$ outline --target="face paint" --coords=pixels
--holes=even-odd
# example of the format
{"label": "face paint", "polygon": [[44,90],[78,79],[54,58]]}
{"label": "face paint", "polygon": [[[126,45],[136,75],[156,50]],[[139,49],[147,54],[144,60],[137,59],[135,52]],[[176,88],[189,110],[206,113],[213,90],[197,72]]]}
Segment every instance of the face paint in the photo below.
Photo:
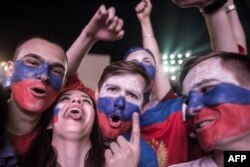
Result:
{"label": "face paint", "polygon": [[26,112],[43,112],[51,106],[52,104],[56,99],[59,93],[60,92],[55,90],[51,87],[43,84],[42,82],[33,80],[22,80],[24,81],[14,82],[11,84],[12,96],[15,100],[16,104],[23,110]]}
{"label": "face paint", "polygon": [[59,112],[61,111],[61,108],[57,107],[59,106],[56,106],[53,111],[53,123],[57,123],[58,121]]}
{"label": "face paint", "polygon": [[102,97],[98,99],[98,109],[99,113],[98,114],[99,121],[103,134],[108,138],[115,138],[119,135],[121,135],[125,133],[131,127],[132,121],[132,113],[135,112],[140,112],[140,108],[136,105],[127,101],[126,101],[124,97],[121,96],[117,98],[106,97]]}
{"label": "face paint", "polygon": [[150,80],[154,80],[155,79],[156,71],[155,67],[151,64],[139,63],[145,68],[146,72],[146,73],[150,79]]}
{"label": "face paint", "polygon": [[[195,129],[199,142],[202,148],[206,151],[211,151],[215,149],[227,149],[231,147],[235,141],[250,132],[250,126],[249,122],[250,118],[250,91],[239,86],[233,84],[227,83],[221,83],[211,88],[205,93],[203,95],[199,92],[191,91],[188,100],[187,113],[188,116],[195,116],[189,120]],[[188,113],[192,113],[191,115]]]}
{"label": "face paint", "polygon": [[24,80],[32,79],[36,80],[40,77],[44,77],[48,78],[48,82],[55,90],[59,91],[61,88],[63,83],[64,77],[64,76],[55,75],[50,69],[49,64],[44,62],[38,67],[33,67],[26,65],[22,59],[18,60],[17,60],[15,64],[15,70],[13,75],[12,82],[16,82]]}
{"label": "face paint", "polygon": [[156,73],[155,62],[151,55],[144,50],[138,50],[134,52],[133,52],[127,56],[126,61],[133,61],[138,63],[142,65],[145,69],[147,74],[151,80],[154,80],[155,78]]}
{"label": "face paint", "polygon": [[95,114],[94,104],[89,95],[84,92],[77,90],[69,90],[71,91],[67,91],[60,96],[55,107],[53,111],[53,135],[60,138],[63,136],[65,138],[75,139],[80,140],[78,139],[83,140],[83,135],[85,139],[86,138],[90,136],[94,122]]}

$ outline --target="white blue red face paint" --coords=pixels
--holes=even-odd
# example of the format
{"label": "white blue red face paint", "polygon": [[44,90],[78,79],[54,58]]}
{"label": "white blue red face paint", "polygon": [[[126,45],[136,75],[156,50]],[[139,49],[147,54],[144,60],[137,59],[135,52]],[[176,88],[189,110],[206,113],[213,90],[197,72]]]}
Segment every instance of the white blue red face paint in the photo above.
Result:
{"label": "white blue red face paint", "polygon": [[38,67],[34,67],[24,64],[26,63],[22,60],[24,59],[20,59],[16,61],[15,66],[15,70],[12,78],[12,82],[16,82],[24,80],[34,79],[35,80],[43,75],[48,78],[48,81],[47,81],[55,90],[59,91],[63,85],[64,75],[57,75],[53,73],[51,67],[48,63],[45,62],[41,63]]}
{"label": "white blue red face paint", "polygon": [[101,129],[103,134],[105,138],[114,139],[119,135],[123,135],[124,134],[131,128],[132,122],[132,113],[135,112],[140,112],[140,107],[135,104],[128,102],[124,97],[120,96],[116,98],[110,97],[102,97],[98,99],[98,118]]}
{"label": "white blue red face paint", "polygon": [[235,149],[234,145],[240,139],[246,134],[250,133],[250,126],[249,122],[250,118],[250,91],[240,86],[229,83],[220,83],[208,89],[203,95],[199,92],[195,91],[190,91],[189,97],[187,101],[187,105],[186,114],[197,136],[199,142],[202,148],[206,151],[211,151],[215,149],[231,149],[229,148]]}

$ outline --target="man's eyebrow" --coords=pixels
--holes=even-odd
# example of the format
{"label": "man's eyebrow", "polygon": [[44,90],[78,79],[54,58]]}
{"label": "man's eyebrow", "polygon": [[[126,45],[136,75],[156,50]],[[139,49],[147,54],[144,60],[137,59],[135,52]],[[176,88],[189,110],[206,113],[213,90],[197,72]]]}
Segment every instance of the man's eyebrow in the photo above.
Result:
{"label": "man's eyebrow", "polygon": [[212,79],[204,79],[197,83],[193,86],[192,86],[191,90],[195,88],[200,87],[205,84],[207,84],[211,82],[218,81],[218,79],[210,78]]}
{"label": "man's eyebrow", "polygon": [[34,53],[28,53],[30,54],[26,54],[23,58],[30,57],[37,59],[39,59],[41,61],[45,61],[42,57]]}
{"label": "man's eyebrow", "polygon": [[65,68],[63,64],[55,62],[55,63],[48,64],[50,65],[48,66],[59,67],[65,70]]}
{"label": "man's eyebrow", "polygon": [[105,87],[111,87],[109,86],[114,87],[119,88],[117,87],[120,87],[115,84],[107,83],[109,84],[105,84]]}

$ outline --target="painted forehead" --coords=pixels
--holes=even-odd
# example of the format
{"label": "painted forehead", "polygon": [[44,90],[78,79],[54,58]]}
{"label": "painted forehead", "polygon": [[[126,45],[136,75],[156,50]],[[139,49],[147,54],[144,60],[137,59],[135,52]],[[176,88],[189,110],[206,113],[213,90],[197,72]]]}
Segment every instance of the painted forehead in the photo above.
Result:
{"label": "painted forehead", "polygon": [[107,79],[104,83],[101,89],[102,89],[109,86],[115,86],[124,87],[126,89],[139,93],[143,93],[143,90],[145,82],[143,78],[140,75],[136,74],[122,74],[124,75],[119,75],[113,76]]}
{"label": "painted forehead", "polygon": [[189,71],[186,77],[183,82],[183,94],[187,94],[193,89],[195,85],[199,85],[200,84],[205,82],[203,81],[215,81],[219,83],[222,82],[232,83],[238,85],[240,85],[239,84],[234,75],[229,71],[222,67],[221,63],[221,59],[217,58],[211,58],[206,60],[205,60],[194,67]]}

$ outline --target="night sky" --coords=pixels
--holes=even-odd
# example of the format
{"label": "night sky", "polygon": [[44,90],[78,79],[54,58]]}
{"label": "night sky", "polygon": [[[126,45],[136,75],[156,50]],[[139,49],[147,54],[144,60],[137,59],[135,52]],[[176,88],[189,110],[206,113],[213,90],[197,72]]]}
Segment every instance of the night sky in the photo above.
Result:
{"label": "night sky", "polygon": [[[114,6],[119,17],[123,18],[125,23],[124,27],[125,31],[125,35],[123,39],[117,42],[110,43],[104,42],[98,42],[89,52],[96,53],[110,54],[113,61],[122,59],[124,52],[132,46],[141,46],[141,35],[139,21],[138,23],[134,9],[139,0],[84,0],[80,1],[68,0],[45,0],[23,1],[19,1],[5,1],[0,3],[0,61],[11,59],[15,45],[22,39],[33,34],[47,34],[53,36],[63,43],[66,49],[70,46],[101,4],[105,4],[107,7]],[[176,51],[184,52],[191,49],[194,54],[198,54],[206,52],[210,50],[210,45],[207,31],[203,17],[200,13],[197,8],[182,9],[173,4],[170,0],[151,0],[153,4],[153,9],[151,17],[155,35],[162,53],[170,53]],[[248,50],[250,50],[249,44],[250,42],[250,8],[249,0],[235,0],[238,7],[238,12],[247,36]]]}

